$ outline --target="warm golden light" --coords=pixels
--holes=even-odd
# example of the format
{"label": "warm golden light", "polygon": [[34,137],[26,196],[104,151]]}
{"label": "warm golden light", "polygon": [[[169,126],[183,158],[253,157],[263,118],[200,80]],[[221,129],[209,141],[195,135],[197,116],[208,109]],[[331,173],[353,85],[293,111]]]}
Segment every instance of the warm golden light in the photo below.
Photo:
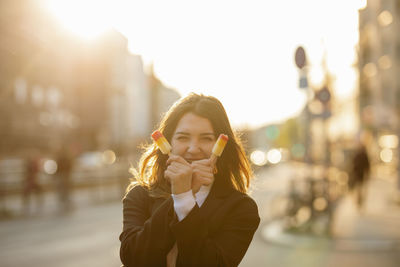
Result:
{"label": "warm golden light", "polygon": [[392,62],[389,56],[385,55],[383,56],[381,56],[378,60],[378,64],[381,69],[388,69],[392,67]]}
{"label": "warm golden light", "polygon": [[106,31],[111,28],[112,14],[111,2],[107,1],[93,1],[83,0],[79,1],[69,0],[48,0],[46,5],[48,9],[62,24],[65,28],[82,38],[88,39],[92,39],[97,37]]}
{"label": "warm golden light", "polygon": [[398,147],[398,145],[399,141],[397,136],[395,135],[384,135],[380,137],[378,141],[379,145],[383,148],[388,148],[393,149]]}
{"label": "warm golden light", "polygon": [[102,159],[104,163],[110,165],[114,163],[116,159],[116,157],[115,153],[111,150],[107,150],[105,151],[104,151],[102,155]]}
{"label": "warm golden light", "polygon": [[359,6],[358,7],[359,9],[363,9],[366,8],[367,4],[367,0],[358,0],[359,3],[358,4]]}
{"label": "warm golden light", "polygon": [[347,185],[349,180],[349,175],[345,172],[340,172],[342,173],[338,174],[337,179],[338,184],[342,186]]}
{"label": "warm golden light", "polygon": [[316,87],[321,87],[324,85],[325,73],[323,69],[319,67],[312,67],[311,69],[310,67],[309,75],[310,83],[314,85]]}
{"label": "warm golden light", "polygon": [[[292,56],[297,46],[302,45],[306,48],[309,71],[309,84],[319,87],[324,81],[325,63],[327,68],[336,79],[333,91],[338,98],[345,101],[354,97],[357,76],[350,69],[354,68],[356,57],[355,47],[358,42],[358,9],[365,7],[366,0],[338,1],[330,0],[290,1],[289,5],[284,1],[257,1],[253,4],[243,3],[230,4],[228,13],[224,1],[203,0],[201,5],[175,0],[168,1],[156,0],[152,1],[92,0],[42,0],[54,16],[69,30],[86,39],[94,38],[112,25],[127,38],[129,50],[133,53],[141,56],[147,68],[151,63],[155,74],[166,86],[175,88],[182,96],[193,91],[214,96],[221,99],[235,127],[256,127],[269,122],[279,122],[299,114],[305,105],[306,97],[304,90],[299,90],[298,83],[299,74],[295,68]],[[341,14],[341,22],[332,27],[331,22],[337,20],[337,14]],[[265,10],[287,10],[283,13],[276,12],[266,15]],[[281,42],[271,42],[271,36],[282,38]],[[286,28],[287,23],[275,24],[283,21],[297,21]],[[259,95],[261,89],[264,97],[252,97]],[[246,88],[246,97],[243,97],[243,88]],[[248,108],[237,109],[238,105]],[[238,20],[238,13],[244,19]],[[258,107],[264,107],[263,113]]]}
{"label": "warm golden light", "polygon": [[333,164],[333,165],[337,166],[343,164],[345,160],[345,157],[343,151],[339,150],[335,151],[333,151],[331,156],[331,160]]}
{"label": "warm golden light", "polygon": [[326,199],[322,197],[318,197],[320,198],[316,198],[313,202],[313,206],[317,211],[321,211],[325,209],[326,209],[326,208],[328,204]]}
{"label": "warm golden light", "polygon": [[[152,7],[153,1],[126,1],[125,21],[120,21],[119,28],[128,38],[131,51],[144,56],[146,62],[153,62],[156,75],[167,85],[176,88],[184,95],[192,91],[212,95],[221,98],[235,126],[261,126],[265,121],[276,122],[296,115],[303,109],[305,102],[305,92],[298,89],[298,73],[294,65],[293,55],[297,46],[302,45],[306,49],[309,71],[309,85],[320,85],[324,78],[324,68],[322,62],[325,54],[327,67],[340,83],[334,90],[341,90],[340,96],[346,100],[354,96],[357,75],[348,72],[349,68],[353,68],[356,57],[355,47],[358,42],[358,9],[365,6],[365,1],[322,1],[318,0],[298,1],[260,1],[250,4],[240,1],[235,4],[229,4],[229,12],[225,12],[227,4],[223,1],[202,0],[202,5],[184,4],[180,1],[159,1],[157,10]],[[283,39],[282,42],[270,42],[270,34],[260,34],[266,32]],[[272,12],[266,16],[265,10],[285,10],[284,13]],[[336,14],[340,14],[342,23],[331,24],[338,19]],[[297,21],[287,28],[285,21]],[[237,105],[249,107],[246,109],[238,109]],[[252,97],[260,94],[260,89],[263,93],[263,97]],[[246,88],[245,96],[243,98],[243,88]],[[243,19],[237,20],[238,13]],[[275,75],[281,70],[283,74]],[[263,107],[263,112],[258,108]]]}
{"label": "warm golden light", "polygon": [[267,156],[268,161],[272,163],[272,164],[276,164],[280,162],[282,158],[282,156],[281,152],[277,149],[270,149],[272,150],[268,151]]}
{"label": "warm golden light", "polygon": [[301,224],[306,222],[311,216],[311,211],[309,207],[304,206],[300,208],[297,213],[296,216],[297,221]]}
{"label": "warm golden light", "polygon": [[381,150],[380,155],[381,160],[386,163],[390,163],[391,162],[393,158],[393,154],[392,150],[388,148],[383,148],[385,149]]}
{"label": "warm golden light", "polygon": [[371,77],[375,76],[377,73],[377,69],[375,64],[373,63],[369,63],[367,64],[363,67],[363,71],[366,76]]}
{"label": "warm golden light", "polygon": [[386,26],[390,25],[393,21],[393,17],[391,13],[389,11],[385,10],[378,15],[378,21],[381,26]]}
{"label": "warm golden light", "polygon": [[56,162],[56,161],[50,159],[46,159],[44,162],[43,169],[45,173],[50,174],[55,174],[57,172],[58,166]]}
{"label": "warm golden light", "polygon": [[267,163],[267,159],[265,153],[262,151],[258,150],[251,152],[250,158],[253,164],[260,166],[265,165]]}
{"label": "warm golden light", "polygon": [[310,113],[316,114],[320,114],[324,111],[324,107],[322,103],[321,102],[317,100],[313,100],[313,102],[312,100],[310,104],[309,102],[309,107],[308,105],[310,111],[312,112]]}

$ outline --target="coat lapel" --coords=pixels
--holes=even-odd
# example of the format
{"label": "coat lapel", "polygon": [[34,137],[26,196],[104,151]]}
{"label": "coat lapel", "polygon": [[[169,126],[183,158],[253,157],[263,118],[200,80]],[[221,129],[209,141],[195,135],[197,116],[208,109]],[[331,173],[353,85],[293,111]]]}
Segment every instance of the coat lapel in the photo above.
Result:
{"label": "coat lapel", "polygon": [[233,187],[228,181],[225,177],[220,176],[216,175],[214,183],[208,196],[201,208],[204,217],[205,215],[207,219],[211,213],[212,214],[214,210],[221,206],[221,204],[228,196],[232,194],[235,189],[233,189]]}

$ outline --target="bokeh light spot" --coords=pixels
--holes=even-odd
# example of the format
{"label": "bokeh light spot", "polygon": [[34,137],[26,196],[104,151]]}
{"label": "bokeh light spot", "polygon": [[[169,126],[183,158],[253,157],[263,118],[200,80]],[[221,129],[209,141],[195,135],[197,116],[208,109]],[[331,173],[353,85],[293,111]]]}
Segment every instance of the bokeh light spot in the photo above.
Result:
{"label": "bokeh light spot", "polygon": [[55,174],[57,172],[58,166],[56,162],[56,161],[50,159],[46,159],[48,160],[45,160],[43,167],[44,172],[48,174]]}
{"label": "bokeh light spot", "polygon": [[111,150],[108,150],[104,151],[102,155],[102,159],[105,164],[109,164],[110,165],[114,163],[116,159],[116,157],[115,153]]}

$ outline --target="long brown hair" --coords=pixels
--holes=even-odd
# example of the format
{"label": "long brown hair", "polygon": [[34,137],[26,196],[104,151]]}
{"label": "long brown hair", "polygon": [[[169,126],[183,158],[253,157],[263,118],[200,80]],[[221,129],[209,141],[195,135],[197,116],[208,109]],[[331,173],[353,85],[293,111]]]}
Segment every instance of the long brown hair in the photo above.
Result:
{"label": "long brown hair", "polygon": [[[232,186],[237,190],[246,193],[252,176],[252,171],[248,160],[245,154],[242,144],[238,135],[233,132],[225,110],[220,101],[214,97],[192,93],[187,96],[177,101],[164,116],[158,129],[166,138],[170,142],[179,121],[185,114],[190,112],[196,115],[207,119],[211,122],[214,132],[217,138],[221,133],[228,135],[229,139],[223,153],[217,162],[218,177],[225,177]],[[148,189],[151,195],[157,197],[165,197],[170,195],[170,186],[164,177],[164,173],[168,156],[161,153],[154,142],[145,148],[146,150],[139,162],[138,171],[131,169],[134,179],[128,188],[128,190],[137,184],[144,186]]]}

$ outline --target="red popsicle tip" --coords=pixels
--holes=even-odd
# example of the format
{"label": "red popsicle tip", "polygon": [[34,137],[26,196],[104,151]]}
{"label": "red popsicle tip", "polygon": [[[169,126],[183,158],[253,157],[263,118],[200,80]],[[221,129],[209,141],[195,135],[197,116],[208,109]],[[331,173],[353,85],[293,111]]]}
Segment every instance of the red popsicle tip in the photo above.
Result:
{"label": "red popsicle tip", "polygon": [[151,134],[152,138],[156,141],[160,138],[164,136],[163,135],[160,131],[157,130],[155,131]]}
{"label": "red popsicle tip", "polygon": [[227,139],[229,139],[227,135],[223,134],[219,134],[221,135],[219,137],[224,140],[227,141],[229,140]]}

